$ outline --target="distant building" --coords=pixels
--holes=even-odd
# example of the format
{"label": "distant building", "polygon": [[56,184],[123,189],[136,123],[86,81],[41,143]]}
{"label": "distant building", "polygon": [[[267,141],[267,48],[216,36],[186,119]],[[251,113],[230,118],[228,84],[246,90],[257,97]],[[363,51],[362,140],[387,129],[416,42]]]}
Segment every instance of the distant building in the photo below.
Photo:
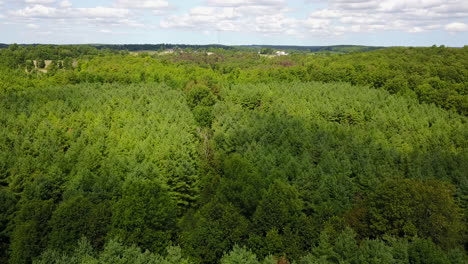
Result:
{"label": "distant building", "polygon": [[175,52],[175,50],[173,49],[167,49],[164,51],[160,53],[163,54],[171,54]]}
{"label": "distant building", "polygon": [[277,56],[282,56],[289,55],[287,52],[283,51],[276,51],[275,54]]}

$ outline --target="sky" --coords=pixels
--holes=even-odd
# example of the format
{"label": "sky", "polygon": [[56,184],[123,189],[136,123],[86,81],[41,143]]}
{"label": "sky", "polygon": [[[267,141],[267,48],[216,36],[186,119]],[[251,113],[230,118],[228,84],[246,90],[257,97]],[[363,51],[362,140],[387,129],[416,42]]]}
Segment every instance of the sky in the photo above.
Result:
{"label": "sky", "polygon": [[273,0],[77,0],[0,0],[0,43],[88,44],[95,43],[120,44],[157,44],[161,43],[182,44],[209,44],[242,45],[256,44],[317,46],[318,45],[338,45],[342,44],[384,46],[425,46],[440,45],[460,47],[468,44],[468,0]]}

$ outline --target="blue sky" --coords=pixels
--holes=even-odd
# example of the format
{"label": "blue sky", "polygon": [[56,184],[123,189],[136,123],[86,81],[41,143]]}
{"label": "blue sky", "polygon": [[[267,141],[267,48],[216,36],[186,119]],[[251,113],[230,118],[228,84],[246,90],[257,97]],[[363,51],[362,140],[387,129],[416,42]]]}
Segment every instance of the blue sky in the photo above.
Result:
{"label": "blue sky", "polygon": [[100,43],[155,43],[220,44],[235,45],[246,44],[307,45],[331,45],[344,44],[397,46],[429,46],[433,45],[460,46],[468,45],[468,0],[291,0],[200,0],[192,1],[168,0],[0,0],[0,43],[44,43],[67,44]]}

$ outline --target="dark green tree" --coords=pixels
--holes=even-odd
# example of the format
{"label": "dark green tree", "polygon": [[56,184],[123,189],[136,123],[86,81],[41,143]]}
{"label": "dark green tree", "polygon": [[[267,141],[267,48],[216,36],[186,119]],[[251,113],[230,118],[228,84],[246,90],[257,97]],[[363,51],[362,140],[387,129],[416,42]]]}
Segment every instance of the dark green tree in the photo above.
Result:
{"label": "dark green tree", "polygon": [[[270,253],[277,255],[285,255],[289,258],[296,259],[305,253],[311,246],[311,244],[315,237],[315,229],[308,217],[302,212],[303,208],[303,202],[299,197],[298,191],[292,186],[281,181],[275,181],[264,194],[253,216],[253,226],[256,235],[251,235],[251,244],[259,254],[265,256]],[[261,239],[256,238],[259,235]]]}
{"label": "dark green tree", "polygon": [[408,249],[409,259],[409,263],[414,264],[449,264],[451,263],[445,253],[436,245],[430,240],[424,239],[417,239],[411,243]]}
{"label": "dark green tree", "polygon": [[195,85],[188,91],[187,98],[187,103],[189,107],[193,109],[197,106],[203,106],[208,107],[213,106],[216,102],[216,98],[212,92],[207,86],[203,85]]}
{"label": "dark green tree", "polygon": [[11,229],[13,227],[12,222],[14,214],[17,208],[16,209],[17,198],[14,193],[3,187],[0,187],[0,263],[7,263],[8,258],[7,253],[8,247],[10,243]]}
{"label": "dark green tree", "polygon": [[158,183],[154,181],[137,178],[128,178],[122,188],[122,196],[114,205],[112,219],[113,229],[112,233],[117,236],[123,239],[126,244],[135,244],[145,249],[148,249],[158,253],[163,251],[168,245],[173,236],[176,222],[176,205],[171,199],[168,192]]}
{"label": "dark green tree", "polygon": [[409,179],[389,179],[380,186],[377,190],[364,200],[362,206],[355,209],[348,219],[350,224],[355,227],[359,234],[363,236],[375,237],[379,237],[385,234],[389,234],[394,236],[411,238],[414,237],[429,238],[444,248],[450,248],[460,243],[464,229],[461,210],[454,201],[454,193],[453,186],[436,180],[425,182]]}
{"label": "dark green tree", "polygon": [[44,249],[47,248],[47,238],[50,231],[48,227],[47,223],[51,216],[54,208],[54,204],[52,200],[32,200],[24,201],[19,202],[21,207],[19,210],[14,220],[14,228],[11,237],[10,252],[11,250],[9,262],[21,264],[26,263],[31,263],[33,258],[39,256]]}
{"label": "dark green tree", "polygon": [[38,59],[37,61],[36,59],[36,63],[37,67],[42,69],[46,67],[46,65],[45,60],[41,59]]}
{"label": "dark green tree", "polygon": [[78,196],[69,199],[61,203],[55,211],[49,223],[51,231],[49,243],[53,249],[68,251],[75,247],[76,243],[80,238],[85,237],[96,247],[103,247],[105,236],[106,236],[110,226],[111,214],[109,203],[104,202],[99,204],[92,203],[88,198]]}
{"label": "dark green tree", "polygon": [[194,257],[201,263],[216,263],[222,257],[224,253],[230,250],[234,245],[243,243],[248,235],[249,222],[240,214],[239,210],[230,204],[225,204],[214,200],[202,207],[196,215],[192,225],[188,225],[184,227],[185,231],[182,237],[184,247],[190,255]]}

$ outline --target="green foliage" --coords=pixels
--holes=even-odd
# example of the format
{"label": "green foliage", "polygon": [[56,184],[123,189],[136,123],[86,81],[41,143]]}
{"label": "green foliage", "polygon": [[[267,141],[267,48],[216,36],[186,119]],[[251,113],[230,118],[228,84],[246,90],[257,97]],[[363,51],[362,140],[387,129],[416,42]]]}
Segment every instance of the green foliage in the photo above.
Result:
{"label": "green foliage", "polygon": [[194,108],[197,106],[202,106],[209,107],[214,105],[216,101],[216,98],[208,87],[201,85],[197,85],[193,87],[192,87],[188,93],[187,98],[187,103],[189,107]]}
{"label": "green foliage", "polygon": [[26,70],[27,72],[31,72],[35,67],[35,66],[32,60],[27,60],[26,63]]}
{"label": "green foliage", "polygon": [[223,264],[258,264],[259,262],[257,259],[256,255],[249,250],[244,247],[240,247],[236,244],[233,249],[227,254],[226,254],[221,258],[220,263]]}
{"label": "green foliage", "polygon": [[59,66],[58,62],[53,61],[52,60],[48,66],[47,65],[47,70],[48,74],[53,75],[58,71],[59,67]]}
{"label": "green foliage", "polygon": [[252,217],[263,194],[259,190],[265,187],[265,183],[255,171],[252,165],[248,160],[237,153],[224,157],[222,167],[224,176],[220,181],[218,186],[216,186],[217,196],[224,201],[231,203],[239,209],[244,216],[248,217]]}
{"label": "green foliage", "polygon": [[[19,95],[14,92],[2,95],[2,122],[7,129],[2,131],[1,164],[6,170],[2,172],[7,179],[9,189],[21,194],[23,202],[18,205],[17,216],[11,225],[11,261],[19,263],[25,262],[42,252],[46,245],[67,250],[80,236],[85,236],[96,246],[102,246],[111,226],[109,220],[114,196],[119,195],[123,180],[131,175],[158,182],[169,189],[170,201],[177,203],[177,209],[165,204],[180,214],[192,203],[197,193],[196,184],[197,174],[195,137],[192,133],[195,123],[181,93],[156,87],[138,88],[132,85],[121,90],[119,86],[83,86],[32,91],[26,95]],[[169,239],[165,233],[164,240],[151,242],[166,245]],[[167,220],[174,224],[176,216],[172,214],[173,219]],[[186,127],[181,129],[178,123]],[[51,204],[43,205],[46,201]]]}
{"label": "green foliage", "polygon": [[240,214],[236,208],[229,204],[224,204],[215,200],[205,205],[197,214],[193,226],[189,226],[183,235],[183,246],[191,256],[195,257],[197,261],[205,263],[214,263],[223,256],[224,252],[230,250],[233,245],[242,243],[248,235],[248,221]]}
{"label": "green foliage", "polygon": [[341,230],[335,230],[333,226],[329,225],[321,232],[319,240],[318,246],[312,249],[311,255],[305,258],[307,264],[307,261],[314,263],[314,261],[320,263],[352,263],[357,260],[358,256],[358,246],[355,237],[356,235],[353,230],[347,227]]}
{"label": "green foliage", "polygon": [[245,247],[241,247],[237,245],[235,245],[232,250],[224,254],[220,261],[221,264],[276,264],[278,263],[276,259],[271,255],[270,255],[266,257],[261,261],[258,260],[256,255],[251,251]]}
{"label": "green foliage", "polygon": [[313,228],[309,220],[303,213],[303,203],[299,196],[298,191],[293,187],[285,183],[276,180],[269,188],[260,201],[252,218],[254,231],[261,236],[260,244],[254,242],[252,246],[264,256],[268,254],[283,255],[294,258],[304,254],[304,251],[310,248],[310,244],[313,238]]}
{"label": "green foliage", "polygon": [[201,85],[196,85],[191,88],[187,95],[187,104],[192,110],[195,119],[199,126],[206,127],[211,127],[212,122],[214,117],[212,112],[213,110],[212,106],[216,103],[216,99],[212,92],[208,87]]}
{"label": "green foliage", "polygon": [[[71,83],[67,71],[73,70],[72,61],[79,58],[84,59],[76,70],[78,82],[117,82],[121,83],[164,82],[170,86],[182,88],[188,83],[207,84],[214,92],[220,84],[228,85],[234,83],[267,83],[273,81],[297,81],[346,82],[357,85],[365,85],[375,88],[384,89],[404,96],[417,97],[420,102],[433,103],[447,109],[467,115],[468,100],[466,90],[467,65],[463,63],[468,55],[467,49],[451,48],[393,48],[381,49],[369,52],[353,52],[344,55],[340,54],[326,56],[297,54],[275,58],[262,58],[255,53],[236,53],[232,51],[217,51],[215,55],[208,56],[203,52],[187,52],[174,55],[151,55],[155,60],[148,56],[124,56],[125,52],[107,49],[97,50],[93,47],[85,46],[49,46],[39,45],[0,50],[0,55],[3,59],[1,65],[13,68],[24,67],[28,60],[37,60],[40,65],[45,60],[51,60],[55,63],[63,62],[65,72],[54,72],[48,75],[59,75],[60,82]],[[358,47],[335,47],[334,52],[341,52],[347,49],[362,49]],[[265,48],[261,51],[266,54],[273,52],[272,48]],[[38,67],[43,68],[45,64]]]}
{"label": "green foliage", "polygon": [[339,236],[334,238],[322,233],[319,245],[310,253],[299,260],[298,264],[320,264],[343,263],[383,264],[400,263],[416,264],[423,263],[465,263],[466,257],[458,251],[454,251],[448,254],[444,252],[434,244],[431,240],[417,239],[410,243],[404,240],[397,240],[390,237],[390,241],[378,240],[363,240],[359,246],[353,238],[354,236],[352,229],[346,229]]}
{"label": "green foliage", "polygon": [[147,251],[142,252],[142,250],[134,245],[130,246],[125,246],[117,240],[110,240],[106,245],[103,251],[97,253],[86,239],[81,239],[72,254],[65,254],[50,249],[44,252],[37,260],[32,263],[37,264],[119,264],[125,264],[129,263],[142,264],[190,264],[189,260],[183,257],[180,248],[171,246],[166,248],[167,253],[163,256]]}
{"label": "green foliage", "polygon": [[[394,263],[398,261],[395,257],[393,252],[393,248],[388,245],[384,242],[380,240],[365,240],[361,245],[359,255],[357,259],[357,263],[370,264],[389,264]],[[399,260],[402,262],[404,260]]]}
{"label": "green foliage", "polygon": [[[392,48],[363,53],[363,47],[330,47],[328,54],[297,53],[286,56],[260,56],[254,48],[243,51],[212,49],[197,48],[169,54],[154,52],[128,55],[124,45],[116,50],[86,46],[13,45],[0,51],[0,223],[0,263],[190,263],[246,263],[466,263],[468,199],[468,136],[466,80],[468,50],[451,48]],[[53,61],[46,70],[33,67],[33,62]],[[172,243],[183,245],[166,249]]]}
{"label": "green foliage", "polygon": [[274,53],[274,49],[270,48],[262,48],[260,52],[260,54],[264,54],[267,55],[272,54]]}
{"label": "green foliage", "polygon": [[198,105],[193,109],[193,113],[195,121],[202,127],[211,127],[214,118],[213,113],[212,107]]}
{"label": "green foliage", "polygon": [[33,258],[39,255],[47,246],[47,236],[50,231],[48,228],[47,223],[50,218],[53,211],[53,200],[33,200],[27,201],[23,200],[20,208],[14,220],[14,228],[11,235],[10,253],[10,257],[9,261],[12,263],[30,263]]}
{"label": "green foliage", "polygon": [[59,250],[68,250],[72,249],[80,238],[85,237],[96,246],[103,246],[105,237],[109,231],[111,212],[108,203],[95,204],[87,198],[81,196],[77,196],[65,201],[61,203],[55,211],[49,223],[51,230],[49,241],[50,247]]}
{"label": "green foliage", "polygon": [[167,247],[172,236],[172,233],[175,227],[176,208],[167,191],[162,188],[157,182],[153,181],[136,178],[128,178],[123,185],[122,196],[114,205],[112,209],[113,213],[112,218],[113,229],[113,234],[122,238],[125,243],[130,245],[135,244],[143,248],[156,252],[160,252]]}
{"label": "green foliage", "polygon": [[366,199],[363,203],[363,209],[366,213],[355,220],[364,222],[364,230],[358,227],[357,229],[359,233],[365,236],[375,237],[384,234],[388,234],[399,237],[414,237],[431,238],[440,245],[446,248],[450,248],[459,243],[464,226],[460,209],[455,203],[453,196],[453,191],[449,186],[437,181],[431,181],[426,183],[408,179],[396,179],[394,180],[388,180]]}
{"label": "green foliage", "polygon": [[7,257],[7,252],[10,241],[11,231],[10,224],[13,219],[13,214],[16,210],[17,197],[9,190],[5,188],[0,187],[0,263],[6,263],[8,258]]}
{"label": "green foliage", "polygon": [[435,245],[431,240],[426,240],[418,239],[411,244],[408,249],[409,257],[409,263],[414,264],[440,264],[451,263],[447,257],[442,250]]}
{"label": "green foliage", "polygon": [[42,69],[46,67],[46,65],[45,60],[41,59],[43,60],[38,60],[36,61],[37,65],[38,68]]}

